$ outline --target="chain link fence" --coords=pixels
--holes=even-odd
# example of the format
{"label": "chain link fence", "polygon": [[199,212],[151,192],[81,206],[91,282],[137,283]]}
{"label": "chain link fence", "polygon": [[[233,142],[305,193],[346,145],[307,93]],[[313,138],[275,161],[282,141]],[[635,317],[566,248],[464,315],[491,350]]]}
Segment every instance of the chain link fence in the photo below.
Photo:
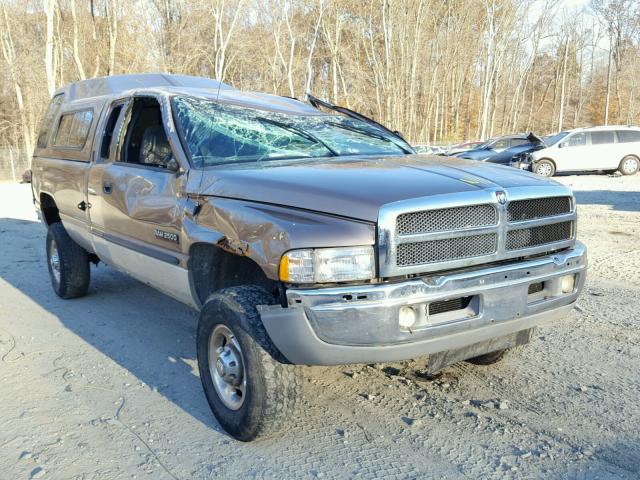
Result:
{"label": "chain link fence", "polygon": [[18,182],[22,181],[22,176],[25,171],[30,168],[30,160],[23,149],[20,149],[8,147],[0,147],[0,181],[14,181]]}

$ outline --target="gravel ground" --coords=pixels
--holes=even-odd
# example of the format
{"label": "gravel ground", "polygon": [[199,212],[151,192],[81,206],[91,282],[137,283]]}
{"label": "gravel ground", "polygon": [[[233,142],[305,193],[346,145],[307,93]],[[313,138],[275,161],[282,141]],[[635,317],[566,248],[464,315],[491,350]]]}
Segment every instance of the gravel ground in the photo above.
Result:
{"label": "gravel ground", "polygon": [[195,354],[196,313],[140,283],[101,265],[92,271],[92,284],[88,297],[71,301],[58,300],[50,286],[44,256],[45,230],[36,222],[27,185],[0,184],[0,230],[3,246],[0,262],[0,478],[98,479],[143,478],[159,479],[276,477],[281,478],[638,478],[640,474],[640,368],[640,315],[637,308],[640,289],[640,177],[563,176],[559,180],[573,187],[579,203],[579,236],[591,249],[588,284],[572,315],[559,324],[539,328],[532,344],[494,366],[484,367],[461,363],[448,368],[435,378],[424,378],[421,361],[390,365],[308,369],[303,411],[280,437],[240,445],[222,431],[210,413],[199,382]]}

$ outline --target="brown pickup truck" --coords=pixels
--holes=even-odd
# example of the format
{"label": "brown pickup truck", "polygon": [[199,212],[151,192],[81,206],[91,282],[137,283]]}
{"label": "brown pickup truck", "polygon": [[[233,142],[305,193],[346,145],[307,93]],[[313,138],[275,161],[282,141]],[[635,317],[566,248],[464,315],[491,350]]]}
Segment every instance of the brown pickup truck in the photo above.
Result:
{"label": "brown pickup truck", "polygon": [[423,357],[432,372],[463,359],[484,365],[498,361],[509,348],[529,342],[533,327],[544,321],[558,321],[568,314],[584,285],[587,263],[585,247],[576,240],[576,206],[571,190],[557,183],[511,168],[453,158],[418,155],[400,135],[351,110],[309,97],[310,103],[273,95],[243,92],[211,79],[161,74],[110,76],[74,83],[57,91],[42,122],[33,161],[34,204],[48,230],[46,247],[50,277],[56,294],[68,299],[87,294],[91,263],[104,262],[199,310],[197,357],[204,393],[218,421],[235,439],[248,440],[277,431],[293,412],[301,389],[300,366],[387,362]]}

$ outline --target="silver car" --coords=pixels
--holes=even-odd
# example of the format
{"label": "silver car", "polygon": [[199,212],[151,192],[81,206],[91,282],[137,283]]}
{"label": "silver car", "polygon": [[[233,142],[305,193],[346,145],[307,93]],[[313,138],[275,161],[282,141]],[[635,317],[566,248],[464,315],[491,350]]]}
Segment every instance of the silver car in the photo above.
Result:
{"label": "silver car", "polygon": [[547,148],[532,152],[529,158],[532,171],[540,175],[548,177],[552,176],[557,172],[582,171],[613,171],[617,170],[624,175],[634,175],[640,167],[640,127],[624,126],[600,126],[602,127],[583,128],[561,132],[546,140]]}

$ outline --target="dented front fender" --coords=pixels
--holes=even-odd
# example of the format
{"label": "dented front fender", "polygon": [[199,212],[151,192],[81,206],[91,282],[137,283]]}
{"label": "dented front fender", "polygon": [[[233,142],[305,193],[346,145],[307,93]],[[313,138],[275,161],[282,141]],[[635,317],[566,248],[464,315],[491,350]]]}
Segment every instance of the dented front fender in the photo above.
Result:
{"label": "dented front fender", "polygon": [[201,243],[214,244],[225,250],[235,254],[249,257],[260,266],[268,278],[277,279],[280,260],[283,254],[291,249],[367,245],[373,245],[375,241],[375,225],[371,223],[304,210],[234,199],[214,197],[199,197],[200,207],[197,215],[185,218],[183,226],[190,244]]}

